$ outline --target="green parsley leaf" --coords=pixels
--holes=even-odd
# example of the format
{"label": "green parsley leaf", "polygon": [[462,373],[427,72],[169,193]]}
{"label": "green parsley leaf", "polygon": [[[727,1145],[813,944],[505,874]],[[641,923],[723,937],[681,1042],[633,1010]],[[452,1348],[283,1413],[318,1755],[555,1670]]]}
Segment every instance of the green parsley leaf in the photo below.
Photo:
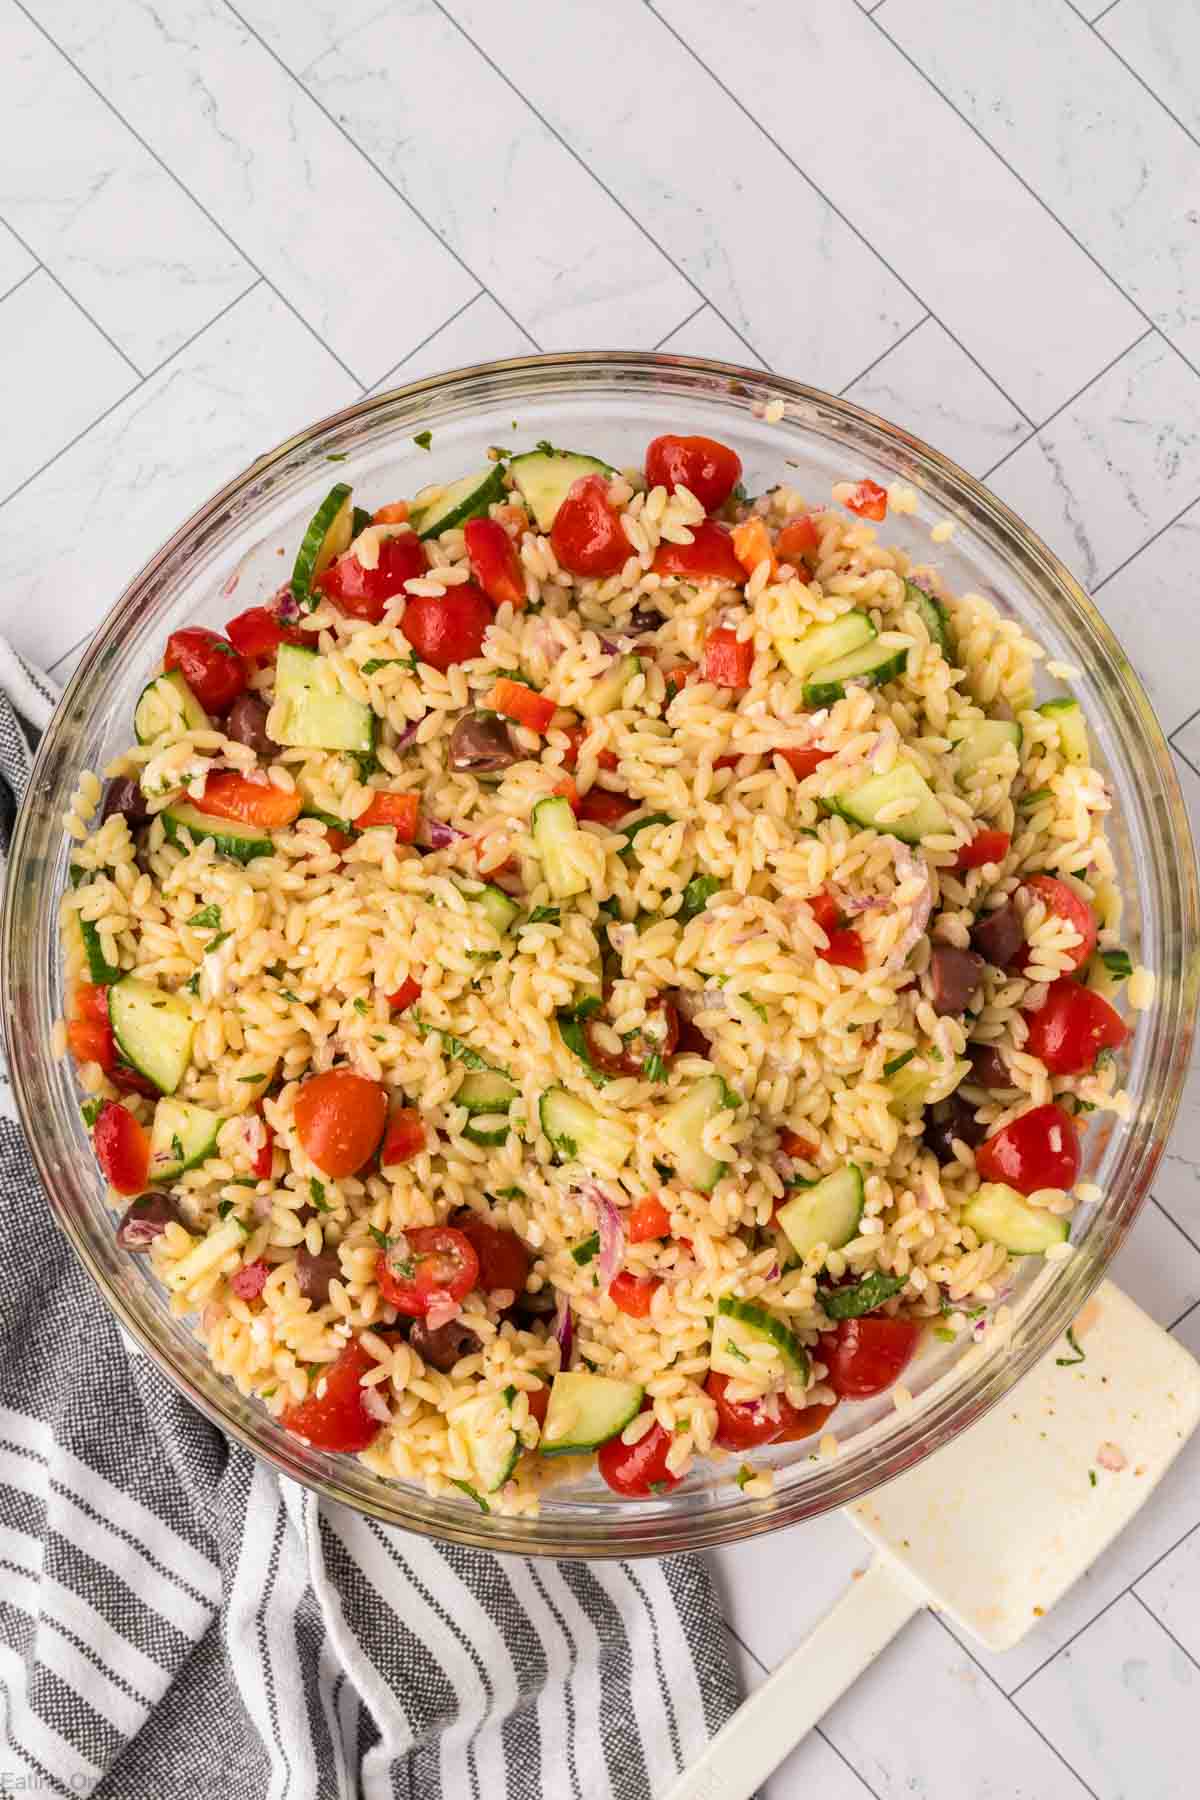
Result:
{"label": "green parsley leaf", "polygon": [[704,911],[713,895],[721,889],[722,883],[719,878],[709,875],[700,875],[692,878],[684,887],[682,904],[675,917],[681,922],[686,923]]}
{"label": "green parsley leaf", "polygon": [[386,1250],[390,1247],[392,1240],[388,1235],[372,1225],[368,1227],[370,1234],[379,1248]]}
{"label": "green parsley leaf", "polygon": [[199,971],[197,970],[183,986],[185,990],[193,995],[198,995]]}
{"label": "green parsley leaf", "polygon": [[309,1182],[311,1204],[320,1212],[330,1211],[326,1198],[326,1190],[324,1184],[313,1176]]}
{"label": "green parsley leaf", "polygon": [[254,1072],[246,1076],[237,1078],[239,1084],[256,1084],[265,1081],[267,1078],[265,1072]]}
{"label": "green parsley leaf", "polygon": [[217,1209],[219,1218],[223,1221],[226,1219],[233,1208],[234,1202],[228,1198],[220,1202]]}
{"label": "green parsley leaf", "polygon": [[495,1197],[503,1199],[514,1198],[524,1198],[523,1190],[517,1186],[510,1186],[496,1191]]}
{"label": "green parsley leaf", "polygon": [[916,1049],[912,1048],[889,1060],[883,1067],[883,1074],[886,1079],[908,1064],[916,1056]]}
{"label": "green parsley leaf", "polygon": [[253,1188],[257,1187],[257,1178],[253,1177],[237,1177],[231,1179],[230,1185],[237,1185],[242,1187]]}
{"label": "green parsley leaf", "polygon": [[736,1483],[740,1489],[744,1489],[747,1484],[754,1476],[754,1470],[748,1465],[743,1464],[739,1469],[736,1476]]}
{"label": "green parsley leaf", "polygon": [[502,461],[511,458],[514,454],[512,449],[495,445],[487,446],[487,457],[493,461]]}
{"label": "green parsley leaf", "polygon": [[863,1316],[874,1311],[904,1288],[908,1277],[890,1275],[875,1271],[853,1286],[832,1290],[818,1289],[818,1297],[823,1308],[829,1317],[836,1320]]}
{"label": "green parsley leaf", "polygon": [[94,1125],[104,1102],[98,1098],[91,1098],[81,1104],[81,1113],[86,1126],[90,1128]]}
{"label": "green parsley leaf", "polygon": [[353,1002],[354,1010],[361,1016],[366,1016],[369,1010],[367,1001],[361,997],[357,997]]}
{"label": "green parsley leaf", "polygon": [[1052,791],[1048,786],[1023,795],[1017,804],[1017,810],[1024,813],[1032,812],[1044,802],[1053,798]]}
{"label": "green parsley leaf", "polygon": [[338,452],[334,453],[326,453],[325,460],[329,462],[337,463],[342,462],[348,459],[348,452]]}
{"label": "green parsley leaf", "polygon": [[412,441],[419,447],[426,451],[430,451],[432,440],[432,432],[427,429],[417,434],[415,434]]}
{"label": "green parsley leaf", "polygon": [[222,639],[217,638],[208,645],[211,650],[229,657],[239,657],[239,653],[235,648],[232,643]]}
{"label": "green parsley leaf", "polygon": [[600,1244],[598,1232],[595,1232],[572,1249],[571,1254],[577,1265],[583,1266],[592,1261],[599,1251]]}
{"label": "green parsley leaf", "polygon": [[663,1082],[666,1078],[666,1064],[662,1056],[656,1052],[647,1057],[641,1072],[644,1079],[651,1082]]}
{"label": "green parsley leaf", "polygon": [[565,1045],[580,1059],[593,1086],[600,1088],[608,1084],[610,1076],[596,1066],[591,1057],[584,1028],[577,1016],[563,1008],[556,1016],[560,1034]]}
{"label": "green parsley leaf", "polygon": [[220,930],[222,925],[221,908],[215,904],[209,904],[197,911],[192,917],[187,920],[187,925],[192,928],[208,928]]}
{"label": "green parsley leaf", "polygon": [[278,994],[283,998],[294,1004],[303,1004],[295,993],[290,990],[280,989]]}
{"label": "green parsley leaf", "polygon": [[650,1494],[657,1495],[667,1492],[672,1485],[672,1483],[664,1479],[648,1482],[648,1490]]}
{"label": "green parsley leaf", "polygon": [[1118,981],[1128,979],[1132,974],[1132,961],[1127,951],[1119,948],[1114,950],[1102,952],[1101,959],[1109,974]]}
{"label": "green parsley leaf", "polygon": [[502,1396],[506,1404],[511,1408],[514,1403],[516,1397],[517,1391],[514,1386],[510,1384],[505,1389]]}
{"label": "green parsley leaf", "polygon": [[510,1071],[502,1066],[493,1066],[467,1044],[455,1036],[421,1019],[419,1015],[413,1014],[412,1019],[420,1035],[424,1037],[435,1031],[441,1034],[443,1052],[453,1060],[459,1060],[470,1070],[481,1072],[495,1072],[510,1077]]}
{"label": "green parsley leaf", "polygon": [[521,927],[543,923],[558,925],[561,921],[561,908],[554,906],[539,906],[534,908],[523,922]]}
{"label": "green parsley leaf", "polygon": [[233,935],[231,931],[220,931],[213,936],[208,942],[205,948],[205,955],[210,954]]}
{"label": "green parsley leaf", "polygon": [[635,854],[635,840],[639,833],[650,827],[672,823],[670,815],[660,812],[651,814],[635,822],[624,830],[626,842],[620,854],[624,860]]}
{"label": "green parsley leaf", "polygon": [[372,658],[361,666],[361,673],[365,675],[371,675],[386,667],[393,666],[414,666],[413,656],[408,657]]}
{"label": "green parsley leaf", "polygon": [[171,1141],[171,1149],[173,1157],[178,1161],[182,1163],[185,1159],[183,1146],[180,1138],[177,1134],[173,1134]]}
{"label": "green parsley leaf", "polygon": [[536,450],[547,457],[552,457],[561,454],[547,439],[542,439],[537,442],[535,446]]}
{"label": "green parsley leaf", "polygon": [[483,1513],[488,1514],[491,1509],[488,1503],[469,1482],[456,1478],[451,1478],[451,1484],[462,1491],[472,1499]]}
{"label": "green parsley leaf", "polygon": [[1095,1488],[1098,1484],[1098,1478],[1095,1469],[1093,1468],[1088,1471],[1090,1487]]}
{"label": "green parsley leaf", "polygon": [[767,1010],[748,993],[742,992],[737,997],[746,1002],[763,1022],[767,1022],[768,1018]]}
{"label": "green parsley leaf", "polygon": [[749,1364],[750,1358],[741,1349],[732,1338],[727,1338],[724,1348],[726,1352],[740,1362]]}
{"label": "green parsley leaf", "polygon": [[1056,1357],[1056,1366],[1065,1367],[1074,1366],[1086,1361],[1086,1354],[1079,1345],[1075,1335],[1073,1327],[1069,1327],[1065,1334],[1067,1342],[1073,1354],[1068,1357]]}
{"label": "green parsley leaf", "polygon": [[273,1397],[277,1391],[277,1386],[273,1384],[270,1388],[263,1390],[260,1397],[265,1399]]}

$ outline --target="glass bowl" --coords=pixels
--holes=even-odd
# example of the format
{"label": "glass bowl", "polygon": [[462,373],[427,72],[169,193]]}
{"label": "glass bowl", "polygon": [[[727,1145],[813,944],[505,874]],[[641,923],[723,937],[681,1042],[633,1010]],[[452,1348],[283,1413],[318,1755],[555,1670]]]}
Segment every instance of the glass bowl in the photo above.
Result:
{"label": "glass bowl", "polygon": [[[1187,1063],[1198,980],[1196,875],[1185,812],[1162,733],[1136,675],[1099,613],[1063,565],[996,497],[926,445],[863,410],[796,383],[719,363],[649,354],[550,355],[463,369],[360,402],[276,447],[201,507],[133,580],[97,632],[42,742],[14,842],[1,929],[7,1058],[26,1131],[55,1216],[113,1312],[184,1394],[224,1431],[325,1496],[407,1529],[498,1551],[591,1557],[691,1550],[771,1530],[860,1498],[950,1440],[996,1402],[1071,1323],[1122,1241],[1147,1193],[1175,1114]],[[1128,1124],[1097,1124],[1085,1136],[1085,1173],[1105,1199],[1076,1213],[1073,1257],[1022,1271],[1010,1300],[1015,1324],[1007,1343],[947,1347],[932,1340],[907,1378],[916,1404],[900,1414],[886,1397],[839,1410],[840,1454],[823,1461],[807,1443],[756,1457],[778,1470],[772,1498],[747,1499],[733,1479],[741,1457],[705,1464],[666,1497],[618,1501],[596,1477],[547,1490],[538,1519],[483,1515],[468,1498],[446,1498],[376,1476],[356,1460],[307,1449],[209,1366],[200,1342],[169,1311],[144,1262],[118,1250],[69,1064],[51,1053],[52,1025],[63,1009],[56,917],[69,854],[61,822],[81,767],[99,770],[126,743],[133,705],[171,630],[193,621],[215,625],[276,589],[316,502],[336,477],[373,504],[482,465],[489,444],[531,446],[542,438],[628,465],[660,431],[681,430],[714,435],[737,448],[752,493],[784,476],[814,501],[826,501],[836,479],[908,480],[920,493],[918,512],[889,518],[882,535],[940,566],[951,591],[981,590],[1057,657],[1074,666],[1097,760],[1115,796],[1110,832],[1127,901],[1126,945],[1159,977],[1155,1007],[1140,1017],[1125,1078],[1135,1106]],[[928,530],[942,518],[956,523],[951,542],[931,546]],[[784,401],[783,418],[769,424],[762,414],[770,401]],[[412,440],[431,431],[428,452]]]}

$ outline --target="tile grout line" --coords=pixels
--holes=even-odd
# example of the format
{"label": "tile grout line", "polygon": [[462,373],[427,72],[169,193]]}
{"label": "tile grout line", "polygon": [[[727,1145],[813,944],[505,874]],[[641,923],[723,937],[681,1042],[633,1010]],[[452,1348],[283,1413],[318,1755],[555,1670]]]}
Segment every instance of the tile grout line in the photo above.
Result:
{"label": "tile grout line", "polygon": [[700,56],[691,44],[678,33],[670,22],[657,12],[653,0],[645,0],[646,8],[706,74],[713,83],[746,118],[867,251],[935,322],[1030,428],[1031,432],[1036,429],[1031,418],[1000,385],[996,378],[963,343],[957,335],[846,214],[812,178]]}
{"label": "tile grout line", "polygon": [[652,352],[657,351],[674,336],[681,331],[704,311],[709,304],[705,299],[683,320],[669,331],[655,344],[651,348]]}
{"label": "tile grout line", "polygon": [[874,359],[850,381],[838,390],[839,397],[845,397],[850,389],[866,378],[871,373],[899,347],[923,326],[932,320],[933,315],[928,312]]}
{"label": "tile grout line", "polygon": [[452,244],[442,236],[399,186],[362,147],[343,124],[334,116],[294,70],[287,65],[269,43],[243,17],[230,0],[224,0],[225,7],[301,92],[383,182],[417,220],[432,239],[442,247],[483,293],[487,295],[540,352],[541,346],[529,331],[470,266]]}
{"label": "tile grout line", "polygon": [[40,270],[45,273],[68,301],[92,326],[105,340],[140,381],[144,374],[111,335],[65,285],[54,271],[38,257],[32,247],[6,217],[0,221],[22,247],[38,264]]}
{"label": "tile grout line", "polygon": [[35,261],[35,265],[14,283],[11,287],[0,294],[0,305],[16,293],[35,275],[42,270],[43,266],[39,261]]}
{"label": "tile grout line", "polygon": [[1176,114],[1107,38],[1096,29],[1099,20],[1114,8],[1109,7],[1094,20],[1087,19],[1081,14],[1077,15],[1085,26],[1159,107],[1183,132],[1196,147],[1200,149],[1200,140],[1185,122]]}
{"label": "tile grout line", "polygon": [[311,323],[253,260],[210,210],[182,181],[172,168],[68,54],[27,7],[24,0],[11,0],[58,54],[164,172],[175,186],[183,193],[242,259],[247,266],[362,391],[366,393],[366,385],[320,335]]}
{"label": "tile grout line", "polygon": [[1193,763],[1189,755],[1176,744],[1171,743],[1171,748],[1173,751],[1197,777],[1200,777],[1200,767]]}
{"label": "tile grout line", "polygon": [[93,634],[96,627],[94,626],[84,633],[79,640],[58,656],[53,663],[48,666],[45,673],[51,677],[55,677],[55,671],[66,661],[84,644],[88,641]]}
{"label": "tile grout line", "polygon": [[441,0],[431,0],[434,6],[458,32],[554,139],[588,175],[663,259],[751,352],[767,372],[772,372],[772,366],[745,334],[726,316],[688,273],[651,234],[648,229],[588,165],[570,143],[565,139],[472,37]]}
{"label": "tile grout line", "polygon": [[1151,1201],[1162,1215],[1191,1246],[1195,1250],[1200,1254],[1200,1245],[1163,1205],[1152,1191],[1150,1195]]}
{"label": "tile grout line", "polygon": [[368,391],[374,393],[437,336],[445,330],[485,296],[485,291],[481,286],[478,291],[460,306],[446,319],[431,331],[396,364],[389,368]]}
{"label": "tile grout line", "polygon": [[731,1637],[735,1640],[762,1672],[764,1676],[768,1676],[773,1672],[750,1647],[733,1625],[726,1614],[722,1612],[721,1616],[726,1629]]}
{"label": "tile grout line", "polygon": [[1187,513],[1200,504],[1200,496],[1193,496],[1175,515],[1153,533],[1127,557],[1089,590],[1093,597],[1112,579],[1132,563],[1144,550],[1148,548],[1183,518]]}
{"label": "tile grout line", "polygon": [[986,481],[1014,455],[1037,437],[1039,433],[1082,397],[1086,392],[1119,364],[1129,354],[1157,332],[1157,328],[1151,325],[1100,369],[1096,372],[1073,394],[1064,401],[1036,426],[1031,434],[1009,450],[990,467],[980,479]]}
{"label": "tile grout line", "polygon": [[[1002,165],[1099,272],[1142,318],[1148,326],[1161,330],[1157,323],[1129,293],[1099,259],[1052,209],[1048,203],[990,141],[974,123],[931,77],[885,29],[871,13],[870,18],[890,46],[942,100],[978,140]],[[1163,331],[1164,340],[1193,374],[1200,378],[1200,371]]]}
{"label": "tile grout line", "polygon": [[1180,1641],[1175,1634],[1153,1610],[1135,1589],[1130,1590],[1132,1598],[1146,1613],[1164,1633],[1186,1659],[1188,1663],[1200,1673],[1200,1663]]}
{"label": "tile grout line", "polygon": [[1086,22],[1092,25],[1093,27],[1114,10],[1121,0],[1109,0],[1109,4],[1094,18]]}
{"label": "tile grout line", "polygon": [[1174,737],[1200,716],[1200,706],[1193,713],[1189,715],[1177,726],[1172,731],[1167,734],[1168,740],[1174,748]]}
{"label": "tile grout line", "polygon": [[841,1749],[819,1722],[812,1728],[830,1750],[862,1786],[866,1793],[872,1796],[872,1800],[880,1800],[877,1790],[868,1783],[864,1775]]}
{"label": "tile grout line", "polygon": [[1173,1321],[1166,1328],[1169,1334],[1173,1334],[1200,1306],[1200,1298],[1185,1307],[1184,1311]]}

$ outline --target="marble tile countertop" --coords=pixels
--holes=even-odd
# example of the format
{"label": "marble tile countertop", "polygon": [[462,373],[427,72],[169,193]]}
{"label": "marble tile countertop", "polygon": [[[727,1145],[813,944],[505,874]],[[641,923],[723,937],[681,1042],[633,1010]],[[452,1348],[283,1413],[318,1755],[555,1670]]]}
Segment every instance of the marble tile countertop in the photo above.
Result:
{"label": "marble tile countertop", "polygon": [[[1195,821],[1200,811],[1200,4],[1178,0],[506,0],[0,0],[0,629],[62,680],[122,584],[188,512],[267,445],[370,390],[466,362],[537,349],[641,347],[714,355],[800,377],[903,423],[976,473],[1033,525],[1087,584],[1139,667],[1168,736]],[[921,1615],[770,1782],[770,1800],[1182,1800],[1197,1793],[1192,1745],[1200,1688],[1200,1438],[1127,1533],[1018,1651],[985,1657],[932,1614]],[[751,1685],[783,1658],[864,1558],[859,1537],[836,1517],[716,1557],[733,1645]],[[1200,1355],[1200,1077],[1115,1278],[1162,1324]]]}

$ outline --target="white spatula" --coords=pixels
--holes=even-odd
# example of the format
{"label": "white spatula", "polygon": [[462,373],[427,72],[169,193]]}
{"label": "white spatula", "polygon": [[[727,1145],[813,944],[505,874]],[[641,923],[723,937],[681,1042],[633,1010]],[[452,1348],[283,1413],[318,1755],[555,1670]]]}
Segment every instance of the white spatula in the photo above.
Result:
{"label": "white spatula", "polygon": [[662,1800],[746,1800],[914,1614],[926,1604],[946,1613],[993,1651],[1012,1647],[1033,1627],[1139,1510],[1200,1419],[1200,1365],[1113,1285],[1105,1283],[1077,1321],[1084,1362],[1063,1341],[977,1425],[916,1468],[845,1512],[878,1552],[867,1572],[745,1704]]}

